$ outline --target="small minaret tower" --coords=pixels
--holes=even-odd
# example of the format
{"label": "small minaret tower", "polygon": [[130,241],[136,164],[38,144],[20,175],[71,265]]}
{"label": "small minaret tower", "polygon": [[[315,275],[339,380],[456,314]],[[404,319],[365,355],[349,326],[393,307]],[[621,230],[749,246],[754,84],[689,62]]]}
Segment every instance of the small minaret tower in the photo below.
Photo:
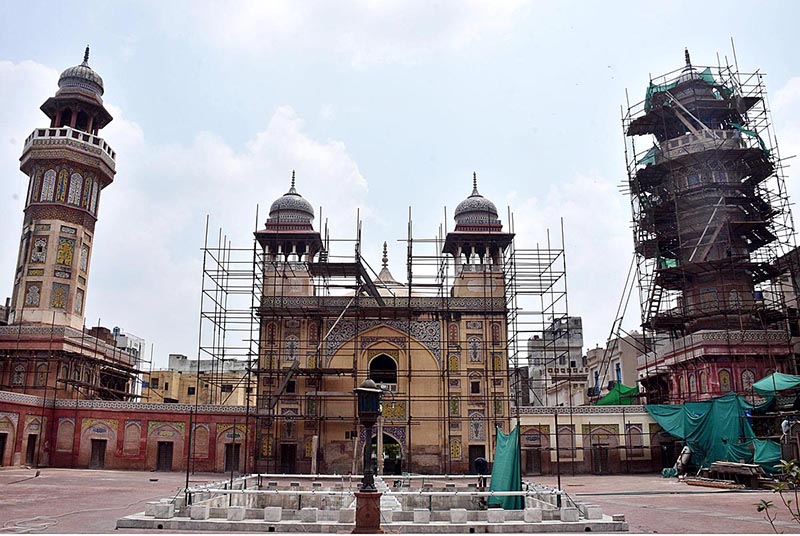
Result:
{"label": "small minaret tower", "polygon": [[495,204],[478,192],[476,173],[473,173],[473,189],[471,195],[457,206],[454,213],[456,223],[455,230],[447,234],[443,251],[454,256],[456,268],[456,277],[452,291],[452,297],[504,297],[505,287],[503,272],[504,255],[513,238],[513,234],[504,232]]}
{"label": "small minaret tower", "polygon": [[115,153],[97,133],[113,119],[101,101],[104,91],[102,78],[89,67],[89,49],[87,45],[82,64],[67,69],[60,75],[57,93],[42,105],[41,109],[50,119],[50,127],[37,129],[26,139],[19,167],[30,178],[24,213],[24,219],[9,319],[11,323],[67,325],[82,330],[91,255],[102,189],[112,183],[115,173]]}
{"label": "small minaret tower", "polygon": [[263,292],[265,296],[275,295],[312,296],[314,291],[312,281],[306,269],[293,270],[291,266],[311,263],[322,248],[321,234],[313,229],[314,212],[312,205],[297,192],[295,186],[295,174],[293,170],[290,188],[288,192],[273,202],[270,208],[269,216],[264,229],[254,233],[264,252],[264,287]]}

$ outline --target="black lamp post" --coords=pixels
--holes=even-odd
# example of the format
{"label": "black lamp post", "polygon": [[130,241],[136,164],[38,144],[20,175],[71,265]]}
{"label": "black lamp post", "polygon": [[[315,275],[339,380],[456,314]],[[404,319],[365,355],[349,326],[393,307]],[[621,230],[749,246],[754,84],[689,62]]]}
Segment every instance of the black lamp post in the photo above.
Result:
{"label": "black lamp post", "polygon": [[363,493],[373,493],[377,491],[375,487],[371,459],[372,429],[375,425],[380,412],[380,403],[382,391],[374,381],[368,378],[359,387],[353,390],[357,396],[357,406],[358,416],[361,423],[365,428],[364,463],[364,472],[360,490],[359,491]]}

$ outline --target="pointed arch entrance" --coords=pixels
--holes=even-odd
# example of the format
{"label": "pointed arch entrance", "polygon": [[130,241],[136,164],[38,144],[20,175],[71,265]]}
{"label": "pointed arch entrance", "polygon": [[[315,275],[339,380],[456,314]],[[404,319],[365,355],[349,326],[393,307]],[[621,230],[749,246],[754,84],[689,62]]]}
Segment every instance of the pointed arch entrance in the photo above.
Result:
{"label": "pointed arch entrance", "polygon": [[[383,450],[383,475],[398,475],[402,474],[402,461],[403,452],[399,441],[389,434],[384,432],[382,444]],[[372,451],[373,469],[377,472],[377,467],[378,463],[377,452],[378,444],[377,435],[372,438]]]}

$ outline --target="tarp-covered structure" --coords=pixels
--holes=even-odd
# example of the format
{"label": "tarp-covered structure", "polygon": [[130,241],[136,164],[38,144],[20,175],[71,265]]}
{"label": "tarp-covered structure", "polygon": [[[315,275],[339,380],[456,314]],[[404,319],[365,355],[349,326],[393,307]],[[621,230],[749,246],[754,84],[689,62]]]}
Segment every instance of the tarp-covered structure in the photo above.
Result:
{"label": "tarp-covered structure", "polygon": [[[519,440],[519,426],[515,428],[509,435],[496,428],[496,447],[491,477],[490,491],[522,491]],[[507,510],[516,510],[523,509],[524,500],[521,495],[514,496],[490,497],[487,502],[490,506],[498,505]]]}
{"label": "tarp-covered structure", "polygon": [[800,376],[793,375],[776,372],[758,381],[753,384],[753,389],[760,394],[766,396],[774,396],[779,391],[800,387]]}
{"label": "tarp-covered structure", "polygon": [[639,391],[638,387],[629,387],[617,382],[612,389],[605,396],[598,400],[597,405],[632,405],[639,395]]}
{"label": "tarp-covered structure", "polygon": [[757,439],[749,421],[753,406],[732,392],[718,398],[701,402],[687,402],[681,405],[644,405],[647,411],[665,431],[677,438],[684,440],[693,452],[692,463],[708,468],[714,461],[722,461],[756,463],[769,472],[774,472],[774,466],[780,461],[780,445],[772,441]]}

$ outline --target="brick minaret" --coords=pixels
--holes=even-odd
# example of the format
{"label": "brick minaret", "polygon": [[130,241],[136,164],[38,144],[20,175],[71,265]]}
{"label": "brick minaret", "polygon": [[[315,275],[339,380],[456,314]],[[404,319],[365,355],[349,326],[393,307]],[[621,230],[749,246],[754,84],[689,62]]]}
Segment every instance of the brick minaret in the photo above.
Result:
{"label": "brick minaret", "polygon": [[35,129],[25,142],[20,168],[30,179],[24,212],[24,218],[14,284],[10,318],[10,323],[67,325],[77,329],[82,328],[94,234],[100,202],[101,191],[113,181],[115,170],[115,153],[97,133],[113,119],[101,101],[104,90],[102,78],[88,66],[89,50],[87,46],[83,62],[64,71],[58,80],[59,90],[40,107],[50,119],[49,127]]}

